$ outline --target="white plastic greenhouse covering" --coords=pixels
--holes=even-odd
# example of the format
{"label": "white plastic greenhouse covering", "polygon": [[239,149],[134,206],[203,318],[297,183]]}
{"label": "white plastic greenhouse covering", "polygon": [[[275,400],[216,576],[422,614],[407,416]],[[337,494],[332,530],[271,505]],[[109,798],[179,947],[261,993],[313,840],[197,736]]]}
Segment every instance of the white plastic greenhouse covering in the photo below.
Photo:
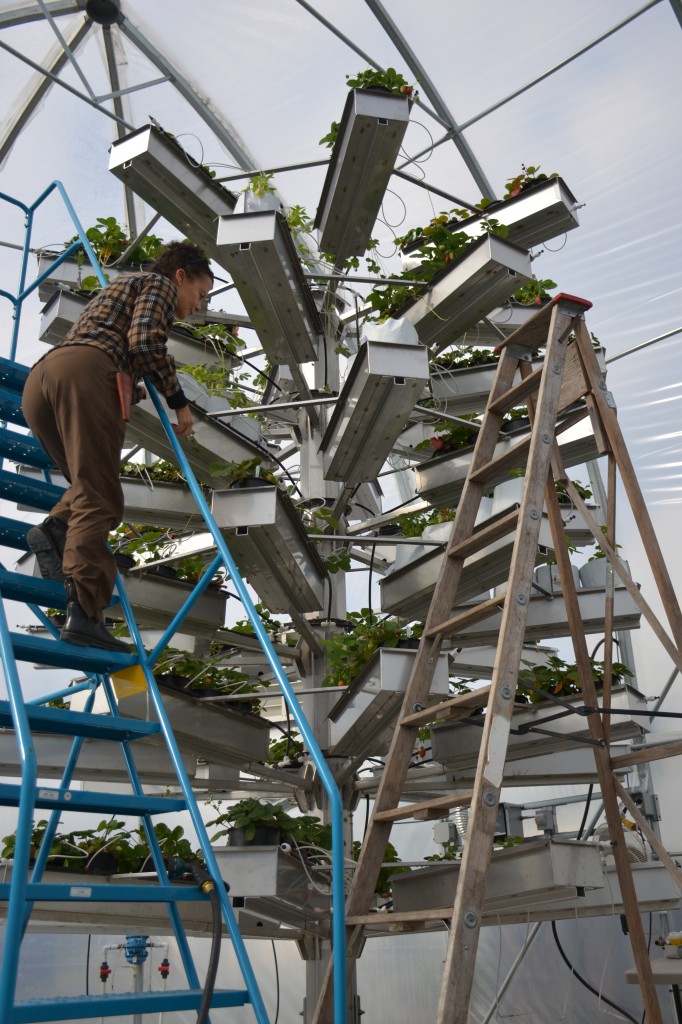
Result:
{"label": "white plastic greenhouse covering", "polygon": [[[155,121],[173,135],[194,159],[214,169],[237,192],[245,186],[244,170],[272,169],[278,193],[287,204],[301,204],[314,217],[330,151],[318,143],[341,114],[347,93],[345,78],[371,65],[397,68],[419,92],[397,165],[432,191],[394,175],[374,231],[384,271],[400,269],[392,238],[458,204],[437,191],[475,203],[485,194],[502,197],[505,183],[528,164],[562,176],[580,204],[578,229],[534,249],[534,273],[557,283],[558,289],[591,300],[588,326],[606,349],[609,387],[675,584],[682,579],[679,509],[682,498],[682,305],[682,116],[682,0],[514,0],[427,0],[198,0],[121,0],[122,22],[111,35],[113,52],[106,50],[102,28],[85,20],[85,0],[0,0],[0,191],[30,204],[55,178],[62,181],[84,227],[101,215],[126,220],[122,186],[108,170],[110,145],[121,134]],[[360,962],[359,983],[368,1021],[431,1020],[444,947],[442,936],[433,935],[419,945],[411,936],[387,940]],[[508,994],[513,1011],[529,1022],[598,1020],[607,1009],[573,980],[548,939],[537,943]],[[611,918],[595,920],[590,942],[565,922],[562,930],[576,965],[599,989],[601,969],[607,970],[603,987],[628,1005],[621,964],[608,964]],[[481,1021],[520,944],[492,927],[482,939],[471,1020]],[[663,815],[660,831],[670,851],[682,850],[677,764],[675,759],[652,766]],[[42,983],[56,992],[69,971],[83,970],[83,938],[40,946]],[[23,243],[23,217],[3,204],[0,214],[0,287],[12,291],[18,276],[16,245]],[[297,1021],[306,971],[290,950],[282,976],[280,1024]],[[74,232],[62,206],[54,200],[36,220],[34,247],[59,245]],[[660,693],[671,670],[665,659],[648,657],[648,632],[641,629],[636,653],[649,668],[640,685],[647,695]],[[25,314],[19,350],[28,363],[39,355],[37,298]],[[626,522],[619,536],[637,579],[648,585],[638,540],[629,545]],[[267,997],[273,1006],[271,955],[262,943],[254,955]],[[115,63],[122,94],[115,109],[108,70]],[[60,65],[49,88],[36,91],[60,56]],[[665,707],[682,711],[678,683]],[[137,199],[138,228],[152,215]],[[162,222],[154,229],[168,238],[178,234]],[[597,949],[600,970],[589,970]]]}

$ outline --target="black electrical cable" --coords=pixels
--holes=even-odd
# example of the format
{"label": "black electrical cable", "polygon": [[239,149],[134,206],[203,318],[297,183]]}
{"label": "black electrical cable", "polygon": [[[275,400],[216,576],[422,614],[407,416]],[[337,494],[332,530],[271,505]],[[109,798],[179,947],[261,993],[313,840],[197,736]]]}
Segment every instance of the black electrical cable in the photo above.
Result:
{"label": "black electrical cable", "polygon": [[593,792],[593,784],[590,784],[589,786],[583,815],[578,832],[577,838],[579,841],[582,837],[585,826]]}
{"label": "black electrical cable", "polygon": [[613,1009],[622,1014],[633,1024],[641,1024],[636,1019],[620,1006],[603,995],[581,976],[574,966],[570,962],[561,945],[558,935],[555,921],[551,921],[552,931],[557,948],[562,958],[569,969],[579,982],[592,993]]}
{"label": "black electrical cable", "polygon": [[280,983],[278,961],[275,944],[274,940],[271,940],[271,944],[273,953],[275,973],[276,995],[276,1009],[273,1024],[278,1024],[280,1008]]}
{"label": "black electrical cable", "polygon": [[245,363],[275,387],[279,391],[283,393],[283,388],[278,383],[255,364],[241,355],[239,355],[239,359],[244,363]]}
{"label": "black electrical cable", "polygon": [[91,942],[92,936],[89,932],[86,953],[86,962],[85,985],[85,994],[89,996],[89,970],[91,950]]}
{"label": "black electrical cable", "polygon": [[222,916],[219,898],[213,880],[206,870],[196,862],[190,862],[190,868],[195,880],[202,892],[208,892],[212,913],[212,942],[208,967],[204,984],[203,994],[197,1017],[197,1024],[207,1024],[218,970],[222,933]]}
{"label": "black electrical cable", "polygon": [[369,794],[365,794],[366,805],[365,808],[365,819],[363,831],[363,842],[368,828],[370,811],[370,798]]}
{"label": "black electrical cable", "polygon": [[368,605],[370,626],[373,624],[374,618],[372,607],[372,589],[373,571],[376,548],[376,543],[372,547],[369,565],[368,584]]}

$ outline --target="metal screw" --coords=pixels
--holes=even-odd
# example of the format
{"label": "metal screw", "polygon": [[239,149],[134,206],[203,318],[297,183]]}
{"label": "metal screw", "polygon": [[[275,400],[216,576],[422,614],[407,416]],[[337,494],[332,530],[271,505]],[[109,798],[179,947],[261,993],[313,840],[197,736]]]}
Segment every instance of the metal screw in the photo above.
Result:
{"label": "metal screw", "polygon": [[520,593],[516,595],[516,602],[520,604],[520,605],[524,605],[526,604],[528,599],[527,598],[525,594],[521,593]]}
{"label": "metal screw", "polygon": [[501,687],[500,694],[504,699],[510,699],[512,695],[512,690],[509,686],[505,686]]}
{"label": "metal screw", "polygon": [[483,796],[483,801],[486,806],[491,807],[496,804],[496,799],[495,794],[491,791],[486,791]]}
{"label": "metal screw", "polygon": [[463,919],[464,923],[467,928],[475,928],[478,923],[478,916],[474,912],[470,911],[465,914]]}

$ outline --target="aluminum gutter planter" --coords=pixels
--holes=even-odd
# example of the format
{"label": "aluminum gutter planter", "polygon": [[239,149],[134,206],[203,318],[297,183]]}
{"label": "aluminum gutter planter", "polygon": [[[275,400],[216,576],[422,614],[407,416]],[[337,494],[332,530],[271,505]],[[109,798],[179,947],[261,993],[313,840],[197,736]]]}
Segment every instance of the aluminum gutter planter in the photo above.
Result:
{"label": "aluminum gutter planter", "polygon": [[[63,288],[58,288],[53,293],[41,312],[40,340],[55,345],[62,342],[86,306],[91,296]],[[192,337],[180,329],[172,329],[168,337],[167,348],[178,366],[193,365],[198,363],[210,365],[231,365],[238,362],[238,358],[226,352],[217,353],[214,347],[210,342]]]}
{"label": "aluminum gutter planter", "polygon": [[273,365],[286,364],[290,366],[318,360],[317,341],[322,332],[322,324],[310,289],[301,269],[300,259],[285,219],[278,211],[266,210],[223,217],[219,220],[217,230],[216,260],[230,273],[248,315],[269,360]]}
{"label": "aluminum gutter planter", "polygon": [[314,545],[308,538],[299,514],[286,493],[274,485],[219,490],[213,493],[212,511],[218,525],[228,540],[230,551],[243,577],[247,579],[270,610],[276,612],[288,612],[292,607],[299,612],[319,611],[323,608],[326,571]]}
{"label": "aluminum gutter planter", "polygon": [[[250,762],[267,761],[270,732],[269,722],[254,715],[233,710],[223,703],[212,706],[207,701],[199,701],[191,695],[159,683],[159,687],[172,728],[181,751],[201,758],[212,764],[244,766]],[[151,705],[145,692],[119,699],[120,711],[124,716],[144,721],[151,717]]]}
{"label": "aluminum gutter planter", "polygon": [[338,263],[350,256],[360,256],[365,253],[409,122],[411,104],[408,97],[377,90],[354,89],[348,94],[317,211],[315,227],[321,229],[320,250],[336,255]]}
{"label": "aluminum gutter planter", "polygon": [[[507,753],[507,761],[573,750],[579,746],[576,740],[590,737],[588,718],[578,714],[556,719],[546,725],[553,735],[531,732],[515,736],[513,730],[536,723],[540,728],[544,719],[561,711],[562,707],[551,701],[545,701],[534,704],[515,706]],[[434,725],[431,730],[433,759],[447,768],[462,771],[475,768],[480,746],[484,716],[478,715],[462,721]],[[613,742],[620,742],[633,739],[641,740],[647,723],[646,717],[641,715],[616,714],[608,716]],[[627,684],[613,686],[611,707],[623,711],[646,711],[647,705],[645,698],[639,691]],[[569,699],[574,707],[584,706],[584,699],[579,696]],[[586,760],[593,762],[592,751],[583,745]],[[598,699],[601,707],[602,697],[599,692]]]}
{"label": "aluminum gutter planter", "polygon": [[346,482],[352,485],[376,478],[429,379],[428,352],[422,345],[367,340],[359,349],[345,382],[321,443],[321,448],[330,459],[324,479]]}
{"label": "aluminum gutter planter", "polygon": [[113,143],[110,150],[109,170],[121,181],[194,242],[201,244],[212,258],[217,258],[216,243],[216,219],[231,214],[236,204],[236,196],[212,179],[207,171],[197,165],[174,140],[158,128],[148,125]]}
{"label": "aluminum gutter planter", "polygon": [[475,242],[450,266],[436,275],[426,293],[398,311],[398,316],[403,316],[415,326],[420,341],[437,353],[472,328],[495,307],[510,298],[513,293],[532,278],[530,255],[526,251],[501,238],[489,234]]}
{"label": "aluminum gutter planter", "polygon": [[[127,574],[125,581],[125,589],[140,627],[165,628],[194,589],[194,585],[188,582],[162,577],[149,572]],[[225,618],[226,594],[209,587],[198,599],[182,623],[181,631],[210,638],[224,625]],[[107,616],[124,622],[124,616],[120,603],[107,609]]]}
{"label": "aluminum gutter planter", "polygon": [[[394,721],[400,710],[416,654],[415,650],[392,648],[379,648],[351,682],[330,713],[330,755],[361,757],[387,752],[394,729]],[[447,696],[448,691],[448,662],[446,654],[440,654],[429,695],[434,698]]]}

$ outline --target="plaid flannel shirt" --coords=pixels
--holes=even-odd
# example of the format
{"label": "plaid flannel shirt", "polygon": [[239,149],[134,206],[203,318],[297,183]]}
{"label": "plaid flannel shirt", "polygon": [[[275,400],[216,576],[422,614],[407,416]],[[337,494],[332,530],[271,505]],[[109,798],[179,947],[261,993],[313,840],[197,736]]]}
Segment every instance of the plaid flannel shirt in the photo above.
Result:
{"label": "plaid flannel shirt", "polygon": [[[61,345],[88,344],[103,350],[112,358],[118,369],[129,373],[137,385],[143,375],[148,376],[159,392],[163,394],[170,408],[176,409],[188,404],[178,381],[174,359],[167,351],[167,338],[173,323],[177,294],[176,286],[165,276],[154,273],[139,273],[122,276],[104,288],[91,299]],[[135,397],[138,401],[142,391],[137,388]]]}

